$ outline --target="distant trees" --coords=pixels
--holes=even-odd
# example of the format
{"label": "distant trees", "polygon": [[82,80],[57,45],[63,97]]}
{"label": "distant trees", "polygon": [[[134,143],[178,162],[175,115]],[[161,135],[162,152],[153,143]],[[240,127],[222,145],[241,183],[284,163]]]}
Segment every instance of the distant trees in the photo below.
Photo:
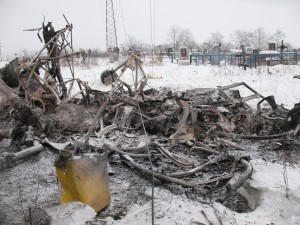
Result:
{"label": "distant trees", "polygon": [[265,28],[260,27],[256,29],[251,33],[250,34],[250,45],[251,45],[256,49],[264,49],[268,44],[268,37],[264,29]]}
{"label": "distant trees", "polygon": [[[288,42],[284,42],[284,46],[286,47],[286,50],[291,51],[292,50],[296,48],[292,45],[292,44]],[[278,47],[281,46],[281,41],[279,45],[277,45]]]}
{"label": "distant trees", "polygon": [[286,37],[286,35],[280,30],[276,30],[278,31],[275,31],[273,35],[273,39],[274,39],[276,44],[278,45],[276,46],[280,46],[281,45],[281,41],[285,39]]}
{"label": "distant trees", "polygon": [[262,27],[260,27],[251,31],[241,30],[236,30],[234,31],[230,34],[231,42],[236,48],[240,48],[241,45],[250,46],[256,49],[264,49],[268,48],[268,43],[272,42],[276,43],[277,47],[281,45],[281,41],[285,39],[285,35],[282,31],[278,30],[272,34],[268,34]]}
{"label": "distant trees", "polygon": [[218,45],[223,43],[224,41],[224,36],[219,32],[213,32],[215,33],[211,33],[210,37],[207,39],[205,43],[209,46],[211,47],[216,44],[218,44]]}
{"label": "distant trees", "polygon": [[281,41],[285,39],[286,37],[284,33],[280,30],[275,31],[273,34],[269,34],[264,30],[265,29],[261,27],[256,29],[251,33],[250,34],[250,45],[257,49],[263,49],[268,48],[268,43],[270,43],[271,42],[276,44],[277,46],[277,47],[281,45]]}
{"label": "distant trees", "polygon": [[183,45],[194,48],[198,46],[195,40],[194,40],[192,32],[188,29],[184,29],[178,26],[174,25],[172,26],[171,26],[170,30],[168,33],[168,41],[173,48],[173,49],[178,50],[179,47]]}
{"label": "distant trees", "polygon": [[176,44],[178,40],[179,33],[181,28],[178,26],[173,25],[172,27],[171,25],[170,31],[168,33],[168,39],[170,40],[168,40],[171,44],[171,45],[175,51],[176,47]]}
{"label": "distant trees", "polygon": [[[107,54],[103,51],[102,51],[98,48],[93,48],[91,49],[92,48],[84,50],[87,55],[87,57],[92,58],[101,57],[105,57],[106,55]],[[84,49],[79,49],[79,51],[81,51]]]}
{"label": "distant trees", "polygon": [[248,32],[244,30],[234,30],[230,35],[231,40],[232,44],[236,47],[234,48],[240,48],[241,45],[249,46],[250,44],[250,36]]}
{"label": "distant trees", "polygon": [[224,35],[219,32],[213,32],[209,37],[202,45],[202,50],[205,51],[204,49],[208,50],[212,48],[213,46],[217,44],[218,45],[222,48],[220,49],[226,50],[232,48],[232,44],[230,42],[226,42],[224,39]]}
{"label": "distant trees", "polygon": [[130,35],[129,35],[127,39],[127,42],[121,45],[121,48],[120,46],[121,53],[126,54],[129,50],[132,51],[138,50],[141,51],[149,51],[151,49],[150,45],[147,44],[142,41],[136,39],[134,36]]}
{"label": "distant trees", "polygon": [[[246,47],[252,47],[260,50],[269,48],[268,47],[269,42],[275,42],[279,47],[281,44],[281,40],[285,40],[285,35],[282,31],[278,30],[271,34],[267,33],[263,27],[259,27],[250,31],[238,29],[233,31],[230,35],[230,39],[228,42],[224,40],[224,35],[217,31],[210,34],[210,35],[206,40],[201,46],[202,50],[206,49],[207,50],[211,49],[215,44],[220,45],[222,49],[228,49],[233,48],[240,49],[242,44]],[[172,25],[168,33],[168,42],[171,47],[176,50],[182,45],[195,48],[199,46],[193,38],[192,32],[190,30],[181,28],[180,26]],[[286,43],[290,48],[292,48],[290,44]]]}
{"label": "distant trees", "polygon": [[[226,51],[233,48],[240,49],[242,44],[246,47],[252,47],[261,50],[268,49],[268,43],[276,43],[277,47],[281,46],[281,41],[284,40],[284,44],[288,50],[292,50],[293,46],[289,43],[285,41],[286,35],[281,30],[277,30],[271,34],[266,32],[264,28],[260,27],[250,31],[244,30],[234,30],[230,35],[229,41],[226,41],[224,35],[219,32],[212,32],[208,38],[200,45],[194,40],[192,32],[188,29],[184,29],[178,26],[172,25],[167,35],[167,43],[160,43],[156,46],[154,50],[158,52],[167,52],[168,48],[172,47],[176,52],[183,45],[193,49],[202,49],[202,51],[209,51],[216,44],[220,46],[222,50]],[[137,50],[142,51],[148,53],[152,53],[152,46],[140,40],[138,40],[133,36],[129,35],[126,43],[120,45],[120,53],[126,55],[129,49],[133,51]],[[91,49],[86,53],[90,57],[104,56],[108,53],[103,52],[98,49]],[[22,51],[23,55],[27,55],[26,49]]]}
{"label": "distant trees", "polygon": [[[250,31],[238,29],[233,31],[230,35],[230,39],[226,42],[224,35],[218,31],[212,32],[208,38],[200,45],[194,40],[192,32],[188,29],[185,29],[181,27],[173,24],[167,34],[167,42],[158,44],[155,51],[159,51],[163,52],[167,50],[167,48],[172,47],[174,51],[178,51],[179,47],[183,45],[195,49],[195,48],[199,49],[199,47],[203,50],[205,49],[209,51],[215,44],[220,45],[221,49],[226,50],[233,48],[240,49],[242,44],[246,47],[252,47],[255,49],[263,50],[268,48],[268,42],[275,42],[279,47],[281,44],[281,40],[285,40],[285,35],[282,31],[278,30],[271,34],[267,33],[264,28],[260,27]],[[133,36],[128,36],[127,42],[121,45],[120,50],[121,53],[126,54],[128,50],[138,50],[148,52],[148,53],[152,51],[150,44],[147,44],[142,41],[138,40]],[[285,42],[285,44],[290,50],[292,46],[288,43]]]}
{"label": "distant trees", "polygon": [[[180,46],[184,45],[193,49],[201,47],[203,49],[210,50],[215,44],[219,45],[222,49],[226,50],[233,48],[240,49],[242,44],[246,47],[252,47],[260,50],[267,49],[269,42],[275,42],[279,47],[281,44],[281,40],[284,40],[286,36],[281,30],[277,30],[272,34],[267,33],[264,28],[260,27],[250,31],[237,29],[233,31],[230,35],[230,40],[226,42],[223,34],[219,32],[212,32],[205,42],[203,42],[201,46],[194,40],[192,32],[188,29],[184,29],[176,25],[172,25],[167,35],[167,43],[159,44],[156,50],[166,51],[168,47],[172,47],[177,52]],[[151,52],[151,46],[137,39],[133,36],[128,36],[127,42],[120,47],[121,53],[125,54],[129,50],[138,50],[142,51]],[[292,49],[292,45],[286,42],[284,44],[290,49]]]}

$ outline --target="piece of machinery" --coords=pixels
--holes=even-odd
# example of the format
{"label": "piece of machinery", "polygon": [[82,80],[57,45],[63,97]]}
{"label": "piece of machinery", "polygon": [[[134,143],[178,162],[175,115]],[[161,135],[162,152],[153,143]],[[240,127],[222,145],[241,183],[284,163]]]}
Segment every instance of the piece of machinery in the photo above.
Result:
{"label": "piece of machinery", "polygon": [[[130,96],[134,96],[135,94],[139,93],[143,96],[142,92],[144,88],[147,83],[147,77],[141,65],[142,62],[141,57],[142,57],[140,53],[136,52],[132,53],[130,53],[126,61],[121,64],[114,69],[108,70],[103,71],[101,74],[101,82],[106,85],[108,85],[112,84],[114,88],[114,91],[122,89],[125,86],[128,90]],[[132,84],[128,84],[121,80],[122,76],[127,69],[128,68],[135,72],[133,79],[133,83]],[[120,74],[116,73],[120,70]]]}

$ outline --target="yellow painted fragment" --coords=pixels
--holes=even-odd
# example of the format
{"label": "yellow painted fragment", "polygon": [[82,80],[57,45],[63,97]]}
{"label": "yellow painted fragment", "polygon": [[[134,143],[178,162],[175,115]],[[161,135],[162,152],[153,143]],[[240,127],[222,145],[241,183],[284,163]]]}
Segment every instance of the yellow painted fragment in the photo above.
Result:
{"label": "yellow painted fragment", "polygon": [[84,203],[92,207],[97,213],[104,208],[110,203],[111,199],[111,195],[109,186],[107,166],[107,160],[106,155],[96,154],[84,154],[79,158],[73,159],[69,159],[64,168],[60,168],[56,167],[56,172],[58,180],[59,186],[60,196],[61,194],[59,203],[62,204],[75,201],[79,201]]}

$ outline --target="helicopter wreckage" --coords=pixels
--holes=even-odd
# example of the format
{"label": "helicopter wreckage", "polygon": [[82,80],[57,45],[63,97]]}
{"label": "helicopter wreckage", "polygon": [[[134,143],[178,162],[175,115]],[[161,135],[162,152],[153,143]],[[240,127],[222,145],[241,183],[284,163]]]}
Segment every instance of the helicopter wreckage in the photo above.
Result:
{"label": "helicopter wreckage", "polygon": [[[130,53],[125,61],[113,69],[104,71],[99,77],[104,85],[111,86],[111,90],[107,92],[91,89],[87,83],[76,78],[74,71],[74,59],[83,53],[73,51],[72,34],[73,25],[68,22],[65,28],[55,31],[51,23],[42,26],[44,46],[34,57],[22,60],[15,59],[0,70],[0,91],[7,101],[3,103],[1,121],[5,124],[0,131],[0,139],[11,139],[11,145],[7,147],[0,158],[0,171],[14,167],[31,155],[39,153],[47,148],[58,154],[54,163],[60,187],[60,203],[80,201],[90,206],[98,213],[111,202],[107,165],[108,161],[112,163],[117,156],[121,164],[144,175],[149,178],[153,177],[156,182],[171,189],[176,185],[193,190],[200,195],[209,197],[210,201],[224,202],[245,183],[251,175],[252,169],[245,145],[246,141],[275,140],[279,142],[295,142],[300,130],[300,106],[296,104],[291,111],[277,104],[273,96],[265,97],[243,82],[231,85],[214,88],[200,88],[179,93],[173,93],[168,87],[160,90],[146,89],[147,77],[142,65],[141,55],[137,52]],[[72,79],[65,79],[61,71],[62,60],[67,64],[72,75]],[[126,70],[131,70],[134,78],[132,84],[127,83],[121,78]],[[244,86],[251,91],[253,95],[242,97],[235,87]],[[252,109],[247,103],[247,101],[259,98],[256,109]],[[96,191],[84,184],[89,182],[101,188]],[[76,182],[73,177],[77,174],[85,183]],[[84,174],[79,167],[84,167],[92,173]],[[72,93],[73,86],[78,85],[79,93]],[[270,106],[265,110],[261,106],[264,101]],[[98,201],[94,202],[91,193],[96,193]],[[63,135],[66,142],[58,143]],[[239,151],[239,154],[233,154],[234,150]],[[19,152],[22,146],[27,147]]]}

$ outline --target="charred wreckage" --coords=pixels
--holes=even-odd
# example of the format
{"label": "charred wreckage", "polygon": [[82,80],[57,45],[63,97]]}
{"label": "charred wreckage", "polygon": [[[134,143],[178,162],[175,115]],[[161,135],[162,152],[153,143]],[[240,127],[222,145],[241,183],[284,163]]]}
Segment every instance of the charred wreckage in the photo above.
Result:
{"label": "charred wreckage", "polygon": [[[128,55],[127,59],[116,68],[104,71],[101,75],[101,82],[112,87],[108,93],[91,89],[87,84],[74,76],[74,59],[83,53],[73,51],[72,42],[72,24],[67,22],[67,26],[60,30],[55,31],[51,23],[42,26],[44,46],[33,58],[23,60],[15,59],[0,70],[0,92],[7,100],[1,108],[1,120],[4,125],[0,131],[0,139],[11,139],[11,146],[1,149],[0,172],[13,167],[30,155],[37,154],[46,148],[51,149],[57,153],[55,164],[57,178],[60,185],[60,204],[78,200],[90,206],[97,212],[102,210],[111,202],[111,196],[108,179],[107,165],[117,156],[122,164],[144,175],[154,182],[172,189],[174,184],[194,190],[200,195],[209,196],[209,201],[225,202],[251,175],[252,168],[244,141],[274,140],[278,142],[295,143],[300,130],[300,105],[296,104],[291,111],[277,104],[273,96],[265,97],[243,82],[227,86],[206,89],[200,88],[180,93],[174,93],[167,88],[160,90],[150,89],[144,90],[147,83],[147,76],[143,69],[139,53],[135,52]],[[121,79],[125,70],[132,70],[134,75],[134,84],[127,84]],[[71,79],[65,80],[61,71],[61,61],[66,62],[72,75]],[[240,86],[248,88],[253,94],[243,98],[235,88]],[[260,97],[256,110],[252,109],[246,102]],[[69,137],[68,142],[56,143],[61,136]],[[80,92],[72,93],[73,85],[78,85]],[[265,110],[261,106],[264,101],[270,106]],[[79,168],[84,168],[90,172],[85,173]],[[20,150],[20,146],[26,146],[25,150]],[[234,184],[229,181],[236,177]],[[84,182],[73,178],[80,177]],[[234,154],[237,149],[240,154]]]}

